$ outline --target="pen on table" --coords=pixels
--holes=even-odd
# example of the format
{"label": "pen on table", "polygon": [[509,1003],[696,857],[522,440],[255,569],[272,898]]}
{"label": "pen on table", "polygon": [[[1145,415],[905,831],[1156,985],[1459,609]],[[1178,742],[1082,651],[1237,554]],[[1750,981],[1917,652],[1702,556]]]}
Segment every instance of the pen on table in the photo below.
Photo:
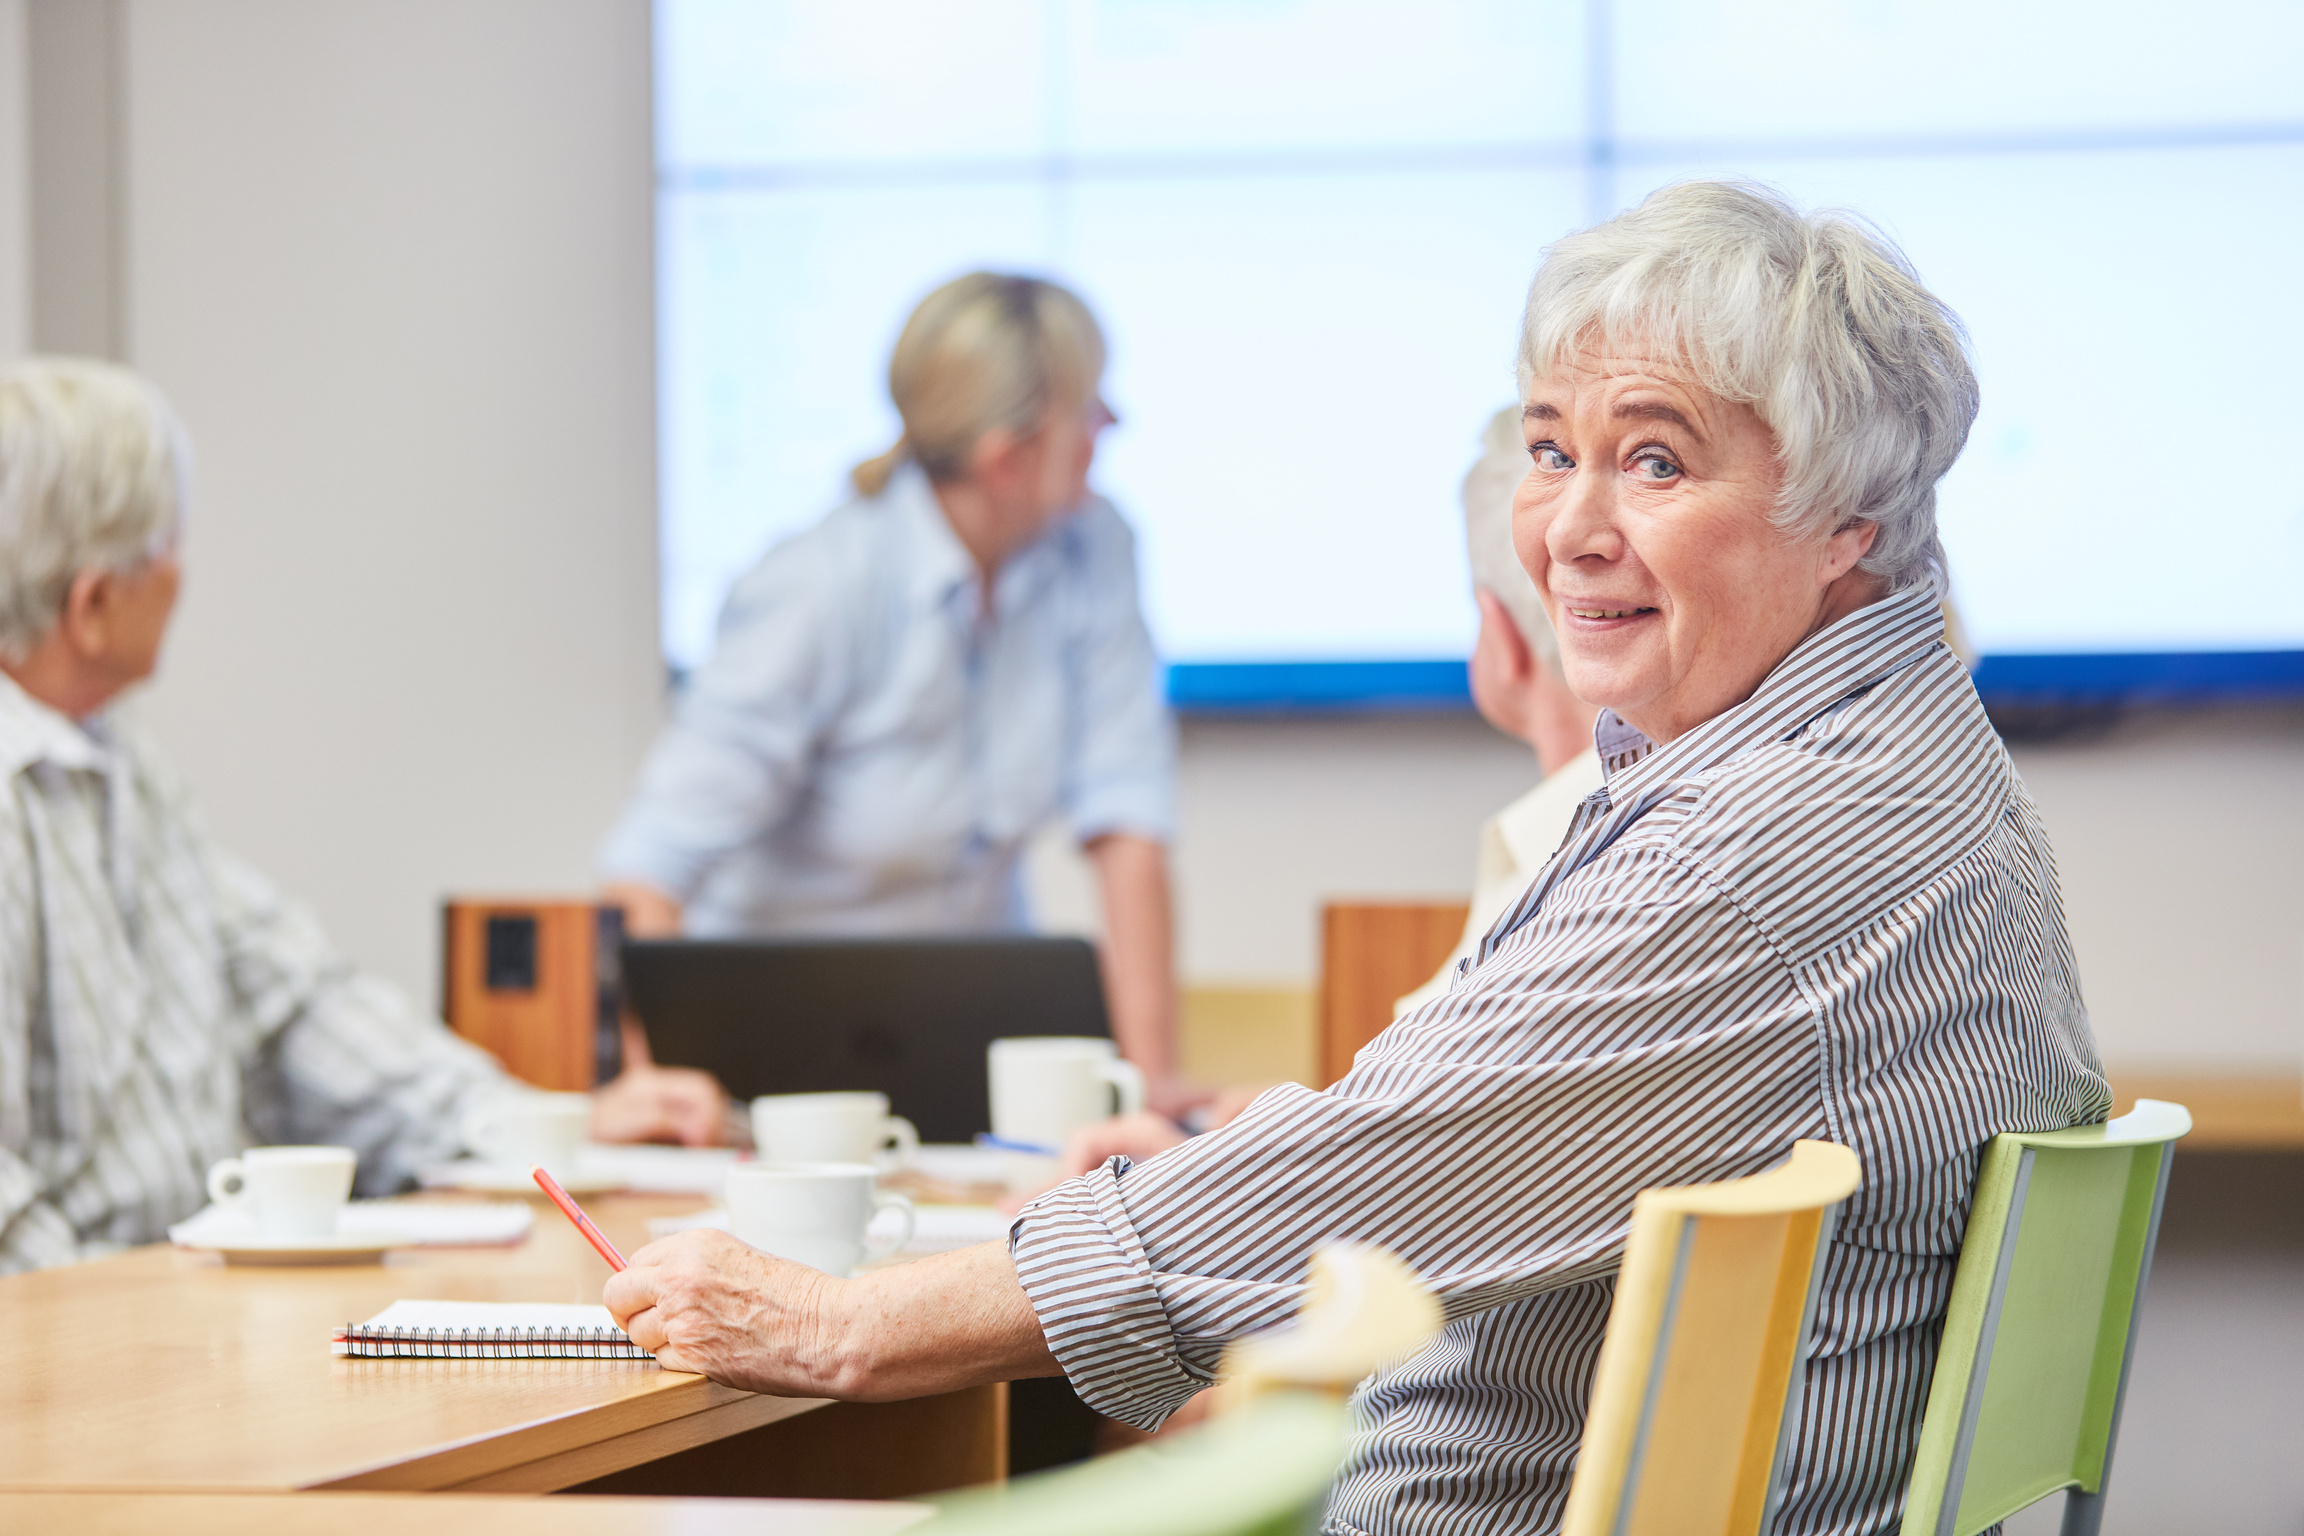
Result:
{"label": "pen on table", "polygon": [[614,1270],[620,1272],[627,1268],[626,1261],[613,1245],[551,1175],[541,1166],[531,1164],[531,1173],[536,1183]]}

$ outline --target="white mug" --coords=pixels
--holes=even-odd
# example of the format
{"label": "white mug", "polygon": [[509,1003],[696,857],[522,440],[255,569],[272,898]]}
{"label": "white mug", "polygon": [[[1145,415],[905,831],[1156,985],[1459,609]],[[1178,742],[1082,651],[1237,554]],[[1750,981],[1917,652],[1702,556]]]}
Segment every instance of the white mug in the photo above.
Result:
{"label": "white mug", "polygon": [[[739,1163],[728,1171],[725,1194],[731,1233],[750,1246],[836,1276],[850,1275],[862,1258],[894,1252],[912,1239],[916,1219],[912,1203],[902,1195],[877,1190],[875,1168],[863,1163]],[[901,1211],[902,1231],[891,1240],[866,1232],[880,1210]]]}
{"label": "white mug", "polygon": [[1143,1109],[1145,1085],[1140,1070],[1118,1057],[1113,1041],[1094,1037],[1020,1037],[995,1040],[988,1049],[992,1131],[1002,1140],[1060,1151],[1073,1131],[1116,1115],[1131,1114]]}
{"label": "white mug", "polygon": [[891,1114],[888,1096],[877,1092],[830,1092],[763,1096],[752,1100],[749,1113],[759,1159],[779,1163],[879,1163],[885,1167],[902,1167],[914,1161],[920,1144],[915,1126],[909,1120]]}
{"label": "white mug", "polygon": [[477,1106],[466,1118],[461,1132],[467,1145],[487,1162],[517,1166],[538,1165],[564,1180],[571,1176],[589,1128],[592,1106],[589,1094],[527,1092],[506,1096]]}
{"label": "white mug", "polygon": [[356,1153],[340,1146],[291,1146],[256,1147],[212,1165],[207,1177],[208,1196],[217,1204],[250,1212],[261,1237],[270,1241],[320,1240],[335,1236],[339,1214],[349,1196],[356,1166]]}

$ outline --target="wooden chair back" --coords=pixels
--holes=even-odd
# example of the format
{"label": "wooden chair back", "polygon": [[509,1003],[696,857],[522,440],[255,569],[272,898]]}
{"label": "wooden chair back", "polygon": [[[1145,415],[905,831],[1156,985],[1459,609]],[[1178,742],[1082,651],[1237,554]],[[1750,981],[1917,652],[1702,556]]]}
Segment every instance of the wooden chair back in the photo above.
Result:
{"label": "wooden chair back", "polygon": [[1771,1524],[1791,1433],[1797,1421],[1808,1335],[1822,1263],[1837,1205],[1861,1185],[1861,1161],[1846,1147],[1803,1139],[1783,1166],[1752,1177],[1713,1184],[1644,1190],[1637,1196],[1562,1527],[1563,1536],[1757,1536]]}
{"label": "wooden chair back", "polygon": [[2093,1536],[2098,1529],[2134,1340],[2176,1141],[2190,1131],[2190,1115],[2182,1105],[2144,1099],[2125,1116],[2098,1125],[1994,1138],[1982,1161],[1906,1500],[1902,1536],[1973,1536],[2054,1492],[2066,1492],[2063,1536]]}
{"label": "wooden chair back", "polygon": [[1322,907],[1322,947],[1317,1060],[1320,1087],[1333,1083],[1348,1071],[1356,1052],[1392,1022],[1395,1001],[1425,983],[1456,947],[1470,911],[1466,902],[1328,902]]}

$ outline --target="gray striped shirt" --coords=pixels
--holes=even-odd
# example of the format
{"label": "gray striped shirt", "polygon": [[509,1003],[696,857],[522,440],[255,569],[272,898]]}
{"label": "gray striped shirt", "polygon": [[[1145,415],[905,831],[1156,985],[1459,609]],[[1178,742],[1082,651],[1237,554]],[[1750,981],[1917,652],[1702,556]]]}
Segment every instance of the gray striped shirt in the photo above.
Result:
{"label": "gray striped shirt", "polygon": [[1943,634],[1935,599],[1918,590],[1870,604],[1803,643],[1742,703],[1660,749],[1607,713],[1597,734],[1608,779],[1580,808],[1564,842],[1443,995],[1392,1025],[1331,1089],[1274,1088],[1231,1125],[1135,1167],[1120,1158],[1036,1201],[1013,1228],[1012,1250],[1051,1347],[1085,1400],[1115,1417],[1150,1426],[1210,1381],[1226,1340],[1283,1322],[1298,1305],[1308,1252],[1335,1238],[1380,1242],[1407,1257],[1443,1300],[1449,1324],[1436,1343],[1361,1388],[1362,1431],[1329,1509],[1330,1530],[1373,1533],[1552,1530],[1560,1517],[1635,1191],[1745,1176],[1777,1163],[1802,1136],[1850,1145],[1866,1166],[1829,1249],[1781,1532],[1881,1533],[1896,1525],[1981,1147],[1992,1135],[2103,1119],[2110,1099],[2081,1001],[2050,849],[2034,808]]}
{"label": "gray striped shirt", "polygon": [[393,988],[345,963],[308,912],[207,838],[182,784],[136,736],[99,720],[84,728],[42,705],[0,674],[0,1273],[62,1263],[153,1240],[204,1205],[207,1166],[254,1141],[335,1143],[360,1153],[360,1188],[382,1193],[459,1150],[461,1114],[486,1097],[515,1090],[491,1058],[454,1037]]}

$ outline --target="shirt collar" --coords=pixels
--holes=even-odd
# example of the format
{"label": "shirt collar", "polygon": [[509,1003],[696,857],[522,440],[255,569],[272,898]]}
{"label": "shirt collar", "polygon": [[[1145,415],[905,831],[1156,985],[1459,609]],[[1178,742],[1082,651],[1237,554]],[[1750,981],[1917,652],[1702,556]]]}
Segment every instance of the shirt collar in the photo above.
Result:
{"label": "shirt collar", "polygon": [[905,546],[910,558],[909,597],[921,609],[940,610],[973,584],[978,574],[974,559],[950,525],[935,497],[925,472],[909,461],[899,465],[881,494],[906,528]]}
{"label": "shirt collar", "polygon": [[[908,527],[908,546],[913,552],[909,591],[912,601],[922,609],[941,612],[957,601],[966,601],[965,615],[974,617],[979,572],[974,558],[950,525],[923,470],[908,461],[895,471],[883,493]],[[1072,519],[1064,517],[1055,519],[1047,531],[1003,562],[993,582],[996,612],[1006,614],[1028,604],[1053,575],[1054,548]]]}
{"label": "shirt collar", "polygon": [[1776,666],[1749,698],[1660,748],[1610,710],[1603,710],[1595,723],[1595,746],[1604,768],[1609,801],[1621,805],[1666,783],[1700,774],[1762,743],[1786,739],[1837,704],[1923,657],[1943,641],[1944,625],[1940,602],[1931,588],[1920,585],[1870,603],[1804,640]]}
{"label": "shirt collar", "polygon": [[64,768],[102,770],[109,756],[102,740],[91,731],[102,727],[84,727],[25,692],[13,679],[0,672],[0,779],[11,778],[33,763],[48,762]]}

